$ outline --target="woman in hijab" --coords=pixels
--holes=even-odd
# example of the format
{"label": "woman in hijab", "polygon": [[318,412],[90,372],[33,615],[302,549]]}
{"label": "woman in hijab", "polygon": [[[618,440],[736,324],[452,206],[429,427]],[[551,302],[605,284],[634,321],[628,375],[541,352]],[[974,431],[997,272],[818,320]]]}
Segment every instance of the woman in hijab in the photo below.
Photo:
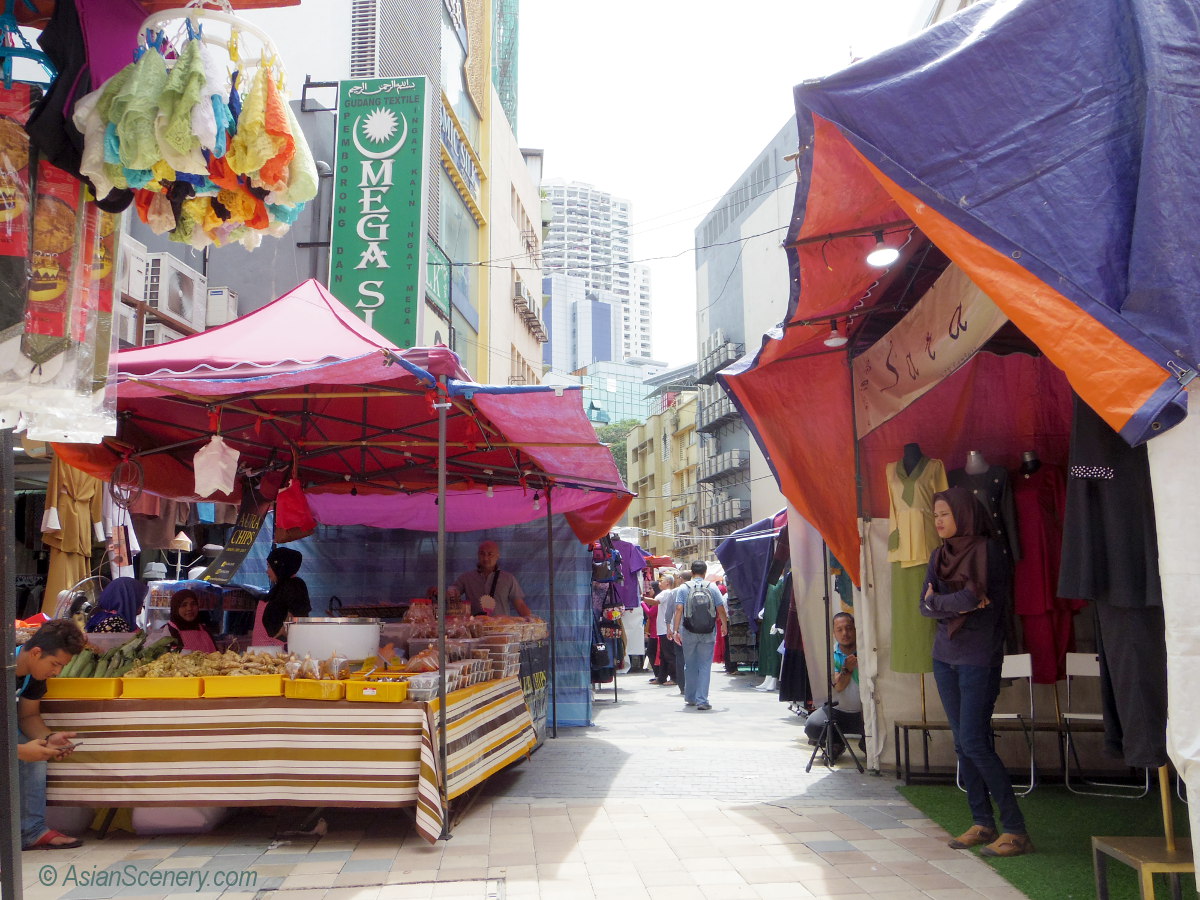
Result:
{"label": "woman in hijab", "polygon": [[134,578],[122,577],[114,580],[103,590],[97,599],[97,610],[87,621],[85,630],[90,633],[105,632],[109,633],[132,632],[137,629],[137,618],[141,611],[145,597],[148,592],[148,586]]}
{"label": "woman in hijab", "polygon": [[284,643],[284,624],[289,617],[305,617],[311,613],[311,605],[305,581],[296,576],[303,559],[301,552],[285,547],[275,547],[267,557],[267,571],[272,587],[266,598],[259,602],[256,612],[253,640],[256,645],[276,645]]}
{"label": "woman in hijab", "polygon": [[[986,844],[981,852],[988,856],[1018,856],[1034,851],[1009,776],[993,745],[990,720],[999,691],[1003,657],[1004,617],[1010,604],[1011,576],[1002,548],[989,537],[987,513],[977,499],[963,487],[954,487],[933,495],[933,520],[942,545],[930,555],[920,613],[938,620],[933,650],[933,667],[938,690],[952,730],[960,772],[974,824],[948,845],[957,850]],[[1003,832],[997,835],[992,800],[997,805]]]}
{"label": "woman in hijab", "polygon": [[174,593],[171,600],[171,613],[167,628],[171,636],[181,644],[183,650],[202,652],[216,652],[216,647],[207,626],[207,617],[200,609],[198,596],[193,590],[184,589]]}

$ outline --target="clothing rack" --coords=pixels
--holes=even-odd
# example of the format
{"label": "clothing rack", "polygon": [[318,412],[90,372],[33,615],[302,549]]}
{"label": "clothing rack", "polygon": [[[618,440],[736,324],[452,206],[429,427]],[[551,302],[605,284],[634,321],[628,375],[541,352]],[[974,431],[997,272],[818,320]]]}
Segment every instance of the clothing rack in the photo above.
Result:
{"label": "clothing rack", "polygon": [[[269,36],[255,25],[235,15],[228,0],[193,0],[192,4],[179,8],[165,10],[152,14],[145,19],[139,31],[139,46],[144,47],[148,44],[147,35],[151,33],[166,33],[166,26],[173,22],[183,20],[188,30],[189,36],[198,35],[205,43],[223,48],[232,58],[237,54],[238,34],[243,33],[251,35],[261,43],[261,51],[258,57],[237,57],[238,66],[243,69],[261,66],[265,60],[270,65],[278,64],[280,57],[275,45]],[[229,37],[209,33],[202,28],[202,21],[218,22],[229,27]],[[225,9],[217,10],[202,6],[203,2],[219,2]]]}

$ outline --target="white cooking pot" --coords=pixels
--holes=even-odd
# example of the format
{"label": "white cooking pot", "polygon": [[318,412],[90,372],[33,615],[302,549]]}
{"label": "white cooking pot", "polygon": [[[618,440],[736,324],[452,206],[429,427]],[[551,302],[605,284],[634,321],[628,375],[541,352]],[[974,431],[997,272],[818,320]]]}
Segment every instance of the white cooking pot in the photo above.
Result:
{"label": "white cooking pot", "polygon": [[364,660],[376,655],[380,645],[381,622],[376,618],[300,617],[289,622],[287,628],[287,639],[288,651],[302,657],[307,654],[315,660],[327,659],[336,654],[350,660]]}

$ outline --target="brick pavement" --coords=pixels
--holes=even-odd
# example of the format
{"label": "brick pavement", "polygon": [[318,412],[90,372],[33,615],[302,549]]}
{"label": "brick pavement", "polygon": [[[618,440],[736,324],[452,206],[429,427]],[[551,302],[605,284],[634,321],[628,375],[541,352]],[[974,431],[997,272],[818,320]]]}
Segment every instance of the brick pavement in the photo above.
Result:
{"label": "brick pavement", "polygon": [[[209,835],[146,838],[120,834],[103,842],[90,840],[78,851],[23,853],[26,900],[103,900],[112,896],[152,900],[222,897],[227,900],[391,900],[395,898],[595,898],[599,900],[731,900],[745,898],[870,897],[874,900],[1006,900],[1023,896],[970,853],[945,847],[946,834],[898,796],[893,778],[857,774],[850,765],[804,773],[809,754],[801,722],[771,695],[755,692],[750,676],[728,676],[714,670],[710,712],[686,708],[675,688],[649,685],[645,674],[620,676],[620,703],[611,703],[611,689],[599,695],[593,729],[563,729],[527,762],[491,779],[463,814],[450,840],[431,847],[415,834],[408,816],[394,811],[328,810],[329,833],[318,840],[272,841],[273,832],[294,826],[298,812],[286,809],[273,818],[247,811]],[[210,874],[207,890],[169,893],[149,887],[63,888],[61,878],[73,863],[79,871],[189,869]],[[212,890],[211,872],[252,871],[253,887]],[[38,884],[39,869],[50,864],[61,883],[48,887]]]}

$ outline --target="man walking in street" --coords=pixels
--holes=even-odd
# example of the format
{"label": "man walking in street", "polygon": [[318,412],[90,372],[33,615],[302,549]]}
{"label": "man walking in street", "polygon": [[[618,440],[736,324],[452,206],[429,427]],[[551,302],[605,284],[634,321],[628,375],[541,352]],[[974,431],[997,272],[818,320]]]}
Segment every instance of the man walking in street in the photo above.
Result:
{"label": "man walking in street", "polygon": [[681,685],[687,705],[694,706],[699,710],[711,710],[708,695],[717,633],[727,634],[728,623],[724,597],[716,587],[705,580],[707,565],[702,560],[691,564],[692,579],[676,589],[672,634],[673,641],[682,649],[684,676]]}

